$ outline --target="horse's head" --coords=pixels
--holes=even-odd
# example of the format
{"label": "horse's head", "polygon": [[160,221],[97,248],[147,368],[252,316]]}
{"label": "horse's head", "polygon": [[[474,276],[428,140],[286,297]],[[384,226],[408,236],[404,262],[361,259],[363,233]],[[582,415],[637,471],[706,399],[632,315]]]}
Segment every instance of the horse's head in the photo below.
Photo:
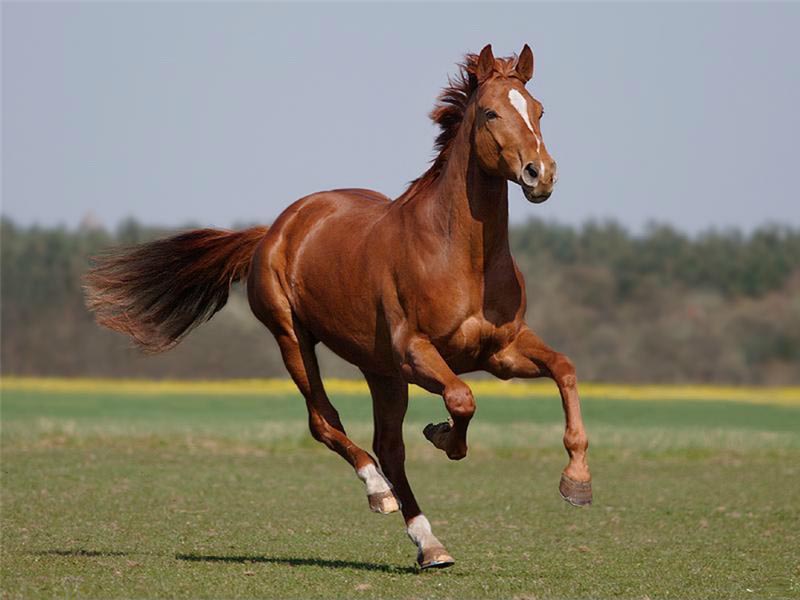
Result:
{"label": "horse's head", "polygon": [[535,203],[543,202],[549,197],[557,180],[556,163],[548,152],[543,141],[540,126],[543,110],[542,104],[530,95],[524,86],[533,76],[534,61],[532,51],[526,43],[516,62],[506,59],[495,60],[490,45],[485,46],[479,55],[470,66],[470,73],[477,79],[478,87],[474,100],[476,104],[473,137],[475,150],[481,168],[490,175],[500,176],[519,184],[528,200]]}

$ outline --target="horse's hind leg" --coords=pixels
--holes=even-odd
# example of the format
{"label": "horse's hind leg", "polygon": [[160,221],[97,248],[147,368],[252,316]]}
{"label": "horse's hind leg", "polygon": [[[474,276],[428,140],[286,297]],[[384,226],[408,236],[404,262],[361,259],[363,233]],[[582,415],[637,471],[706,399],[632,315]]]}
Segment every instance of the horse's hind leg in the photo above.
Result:
{"label": "horse's hind leg", "polygon": [[404,466],[405,454],[402,427],[408,403],[408,385],[400,378],[384,377],[364,372],[372,395],[375,427],[373,449],[402,504],[402,512],[406,523],[408,535],[418,548],[417,560],[422,569],[451,566],[454,561],[441,543],[433,534],[428,520],[421,512],[407,479]]}
{"label": "horse's hind leg", "polygon": [[306,332],[295,322],[294,327],[282,334],[276,336],[287,369],[306,401],[309,417],[309,426],[313,437],[339,454],[352,465],[360,479],[365,483],[370,509],[375,512],[386,514],[397,511],[399,507],[391,487],[378,468],[374,459],[366,452],[351,441],[347,436],[337,411],[330,402],[325,392],[320,374],[313,343]]}

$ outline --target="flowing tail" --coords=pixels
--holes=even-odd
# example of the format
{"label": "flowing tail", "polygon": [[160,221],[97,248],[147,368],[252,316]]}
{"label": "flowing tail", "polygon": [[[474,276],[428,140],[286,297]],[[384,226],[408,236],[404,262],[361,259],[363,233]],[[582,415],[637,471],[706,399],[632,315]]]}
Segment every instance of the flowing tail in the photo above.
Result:
{"label": "flowing tail", "polygon": [[236,232],[212,229],[193,230],[168,238],[125,248],[111,250],[94,258],[92,267],[84,277],[84,288],[87,307],[95,313],[97,322],[105,327],[129,335],[140,349],[151,354],[165,351],[176,345],[193,329],[208,320],[226,304],[232,283],[246,277],[256,246],[267,232],[268,227],[254,227]]}

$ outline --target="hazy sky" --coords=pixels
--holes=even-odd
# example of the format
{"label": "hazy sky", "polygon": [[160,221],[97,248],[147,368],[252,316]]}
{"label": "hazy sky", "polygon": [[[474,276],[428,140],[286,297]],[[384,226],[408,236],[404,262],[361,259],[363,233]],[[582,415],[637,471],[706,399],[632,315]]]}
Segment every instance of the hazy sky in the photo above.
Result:
{"label": "hazy sky", "polygon": [[99,3],[2,3],[2,213],[22,223],[76,224],[89,212],[110,226],[131,215],[148,223],[228,226],[238,221],[270,222],[290,202],[313,191],[347,186],[370,187],[394,197],[427,167],[435,131],[426,116],[459,57],[491,41],[498,56],[517,52],[526,41],[534,50],[537,71],[528,89],[545,104],[544,139],[559,165],[560,181],[549,202],[530,206],[512,185],[511,214],[517,221],[533,215],[575,224],[590,218],[614,218],[637,230],[650,220],[666,221],[690,231],[727,226],[751,227],[770,221],[800,225],[796,176],[800,170],[800,4],[445,4]]}

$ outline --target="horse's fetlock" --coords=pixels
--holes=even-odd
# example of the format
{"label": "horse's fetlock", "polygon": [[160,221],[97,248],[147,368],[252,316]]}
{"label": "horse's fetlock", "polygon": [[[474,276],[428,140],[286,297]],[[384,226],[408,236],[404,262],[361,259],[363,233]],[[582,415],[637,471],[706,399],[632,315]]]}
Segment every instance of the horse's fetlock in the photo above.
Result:
{"label": "horse's fetlock", "polygon": [[565,447],[571,452],[585,452],[588,448],[588,439],[584,431],[580,431],[566,430],[563,440]]}
{"label": "horse's fetlock", "polygon": [[443,395],[448,411],[454,418],[468,419],[473,416],[476,408],[474,397],[469,387],[464,384],[460,386],[456,386],[446,389]]}

